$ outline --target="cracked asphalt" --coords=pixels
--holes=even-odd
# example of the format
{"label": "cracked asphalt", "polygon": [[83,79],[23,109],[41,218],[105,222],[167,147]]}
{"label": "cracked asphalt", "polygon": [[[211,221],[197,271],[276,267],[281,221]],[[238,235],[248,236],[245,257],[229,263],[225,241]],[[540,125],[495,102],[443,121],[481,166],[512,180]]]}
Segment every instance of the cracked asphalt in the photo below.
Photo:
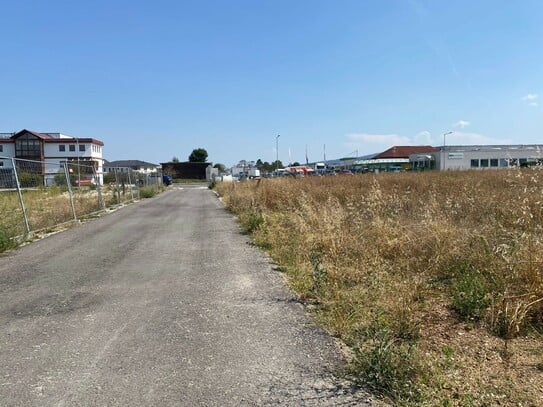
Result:
{"label": "cracked asphalt", "polygon": [[337,375],[345,363],[335,341],[315,325],[285,285],[282,276],[273,269],[269,259],[242,234],[234,217],[226,211],[214,193],[203,187],[194,186],[173,189],[153,199],[142,201],[97,219],[25,246],[0,257],[0,406],[250,406],[273,405],[298,406],[374,406],[371,396]]}

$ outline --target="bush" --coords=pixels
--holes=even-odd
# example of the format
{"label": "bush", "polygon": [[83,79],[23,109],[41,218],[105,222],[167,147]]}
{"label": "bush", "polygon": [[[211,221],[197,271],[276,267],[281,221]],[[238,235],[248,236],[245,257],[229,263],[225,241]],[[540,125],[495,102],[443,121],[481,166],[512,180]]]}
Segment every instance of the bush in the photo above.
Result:
{"label": "bush", "polygon": [[261,227],[264,222],[264,218],[262,214],[257,212],[250,212],[240,216],[240,220],[242,225],[244,229],[247,233],[253,233]]}
{"label": "bush", "polygon": [[111,172],[110,172],[103,174],[103,180],[104,184],[106,184],[115,183],[116,181],[115,173]]}
{"label": "bush", "polygon": [[0,229],[0,252],[2,252],[10,249],[16,247],[16,243],[8,234],[4,229]]}
{"label": "bush", "polygon": [[27,172],[20,172],[18,175],[19,182],[21,187],[23,188],[27,188],[38,187],[43,186],[43,177],[39,174]]}
{"label": "bush", "polygon": [[473,320],[478,321],[484,316],[492,301],[489,285],[483,276],[477,271],[471,268],[467,268],[454,279],[451,286],[452,306],[464,320]]}
{"label": "bush", "polygon": [[355,357],[353,363],[354,371],[364,383],[370,386],[377,391],[397,400],[413,402],[421,401],[423,397],[422,387],[424,380],[424,369],[416,347],[413,342],[403,341],[395,336],[383,314],[378,313],[370,324],[359,331],[362,346],[354,348]]}
{"label": "bush", "polygon": [[151,198],[155,196],[156,194],[156,190],[152,187],[144,187],[140,188],[140,198],[144,199],[147,198]]}

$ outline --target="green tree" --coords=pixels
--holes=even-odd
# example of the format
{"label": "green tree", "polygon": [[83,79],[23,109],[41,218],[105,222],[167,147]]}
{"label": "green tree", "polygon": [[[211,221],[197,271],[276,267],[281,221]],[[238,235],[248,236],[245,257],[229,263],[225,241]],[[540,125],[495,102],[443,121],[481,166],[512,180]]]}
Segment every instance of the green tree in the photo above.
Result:
{"label": "green tree", "polygon": [[225,165],[221,163],[218,163],[213,166],[213,167],[218,169],[220,173],[221,172],[222,173],[226,171],[226,169]]}
{"label": "green tree", "polygon": [[193,150],[189,157],[189,161],[192,162],[206,162],[208,155],[207,151],[203,148],[198,148]]}
{"label": "green tree", "polygon": [[177,156],[173,156],[171,162],[175,163],[179,163],[179,158]]}
{"label": "green tree", "polygon": [[267,162],[263,162],[260,168],[261,171],[266,172],[272,172],[274,168],[273,169],[273,165],[266,161]]}

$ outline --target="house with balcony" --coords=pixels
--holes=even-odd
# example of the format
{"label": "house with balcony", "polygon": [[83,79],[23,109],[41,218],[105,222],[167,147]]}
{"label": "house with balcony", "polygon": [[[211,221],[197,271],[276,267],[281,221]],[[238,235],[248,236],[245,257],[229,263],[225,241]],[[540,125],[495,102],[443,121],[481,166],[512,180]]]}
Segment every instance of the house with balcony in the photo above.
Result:
{"label": "house with balcony", "polygon": [[43,133],[24,129],[14,133],[0,133],[0,170],[4,173],[13,172],[13,164],[41,177],[44,186],[52,185],[65,163],[69,166],[71,172],[78,174],[78,180],[103,184],[103,168],[102,149],[104,145],[102,141],[92,138],[78,138],[59,133]]}

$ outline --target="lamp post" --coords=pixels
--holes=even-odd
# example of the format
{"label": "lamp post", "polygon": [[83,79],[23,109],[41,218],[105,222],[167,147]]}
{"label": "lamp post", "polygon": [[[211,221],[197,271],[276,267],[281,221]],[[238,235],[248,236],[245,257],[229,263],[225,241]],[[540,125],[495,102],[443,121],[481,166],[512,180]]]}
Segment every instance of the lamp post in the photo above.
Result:
{"label": "lamp post", "polygon": [[276,138],[276,157],[275,170],[279,169],[278,168],[279,157],[278,152],[278,142],[280,135],[277,135]]}
{"label": "lamp post", "polygon": [[443,145],[445,148],[446,144],[446,136],[452,134],[453,132],[454,131],[450,131],[443,134]]}

